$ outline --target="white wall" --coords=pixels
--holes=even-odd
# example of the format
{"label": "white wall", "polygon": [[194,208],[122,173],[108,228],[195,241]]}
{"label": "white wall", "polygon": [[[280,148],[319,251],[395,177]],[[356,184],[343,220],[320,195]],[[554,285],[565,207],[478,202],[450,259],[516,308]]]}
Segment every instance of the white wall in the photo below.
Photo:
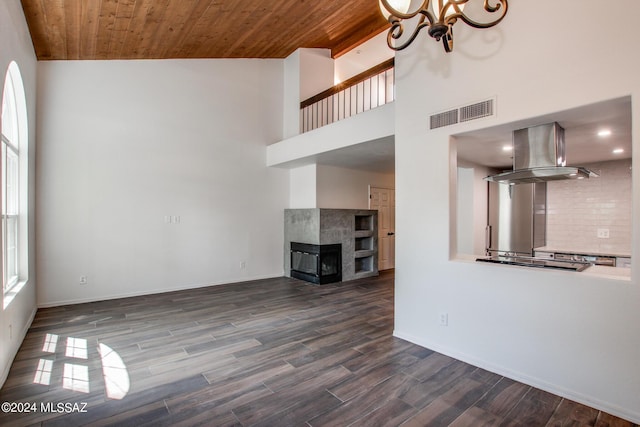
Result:
{"label": "white wall", "polygon": [[369,185],[384,188],[395,188],[395,175],[391,173],[381,173],[317,164],[312,164],[290,169],[290,198],[289,207],[293,209],[308,208],[359,209],[369,209],[368,200]]}
{"label": "white wall", "polygon": [[5,74],[11,61],[15,61],[19,66],[24,85],[27,105],[29,146],[28,157],[28,201],[29,207],[28,230],[29,252],[29,270],[28,281],[21,290],[5,308],[5,300],[0,306],[0,386],[5,382],[11,363],[18,350],[35,314],[36,306],[35,286],[36,281],[35,260],[35,195],[36,111],[36,59],[22,7],[19,0],[5,0],[0,3],[0,89],[4,83]]}
{"label": "white wall", "polygon": [[289,175],[290,197],[289,204],[289,208],[294,209],[306,209],[319,207],[317,205],[317,164],[313,164],[291,169]]}
{"label": "white wall", "polygon": [[302,48],[295,51],[300,53],[300,101],[307,99],[333,86],[334,66],[334,61],[331,57],[331,53],[330,49],[318,49]]}
{"label": "white wall", "polygon": [[379,173],[361,170],[350,169],[324,165],[318,165],[317,176],[317,207],[322,208],[349,209],[369,209],[369,186],[393,189],[395,188],[395,175],[392,173]]}
{"label": "white wall", "polygon": [[300,90],[301,81],[300,66],[300,48],[284,59],[283,72],[283,137],[288,138],[299,134],[300,130],[300,103],[301,99]]}
{"label": "white wall", "polygon": [[[422,33],[413,45],[396,56],[396,152],[397,234],[395,335],[640,423],[640,336],[636,327],[640,322],[640,217],[634,213],[632,248],[633,262],[631,283],[584,276],[576,273],[491,265],[450,259],[451,228],[455,228],[455,188],[448,184],[455,173],[455,150],[451,149],[450,134],[508,123],[631,94],[633,106],[633,153],[636,164],[640,151],[640,83],[636,75],[640,65],[640,53],[636,45],[640,32],[635,20],[640,12],[640,2],[623,0],[616,7],[625,12],[615,16],[615,41],[596,30],[602,25],[602,3],[595,0],[565,1],[542,0],[535,2],[511,1],[508,15],[498,27],[488,30],[473,30],[460,21],[455,29],[456,45],[453,53],[445,54],[441,45]],[[425,117],[432,113],[496,96],[498,116],[430,131]],[[633,204],[635,213],[640,209],[640,174],[633,174]],[[441,312],[449,313],[449,327],[438,326],[438,317]],[[563,31],[539,31],[541,26]]]}
{"label": "white wall", "polygon": [[395,56],[394,51],[388,48],[387,41],[387,31],[384,31],[357,47],[335,59],[335,72],[334,83],[337,84],[345,80],[369,69]]}
{"label": "white wall", "polygon": [[474,227],[477,214],[473,209],[475,198],[474,190],[475,186],[474,178],[475,176],[473,168],[461,167],[457,167],[457,218],[457,225],[456,232],[457,252],[463,254],[474,254]]}
{"label": "white wall", "polygon": [[[287,171],[266,167],[266,145],[282,138],[282,131],[282,101],[283,61],[279,60],[150,60],[146,61],[85,61],[41,62],[38,66],[39,149],[38,156],[38,255],[38,303],[42,306],[123,296],[282,275],[283,213],[289,202]],[[88,284],[80,286],[79,277],[87,276]]]}
{"label": "white wall", "polygon": [[483,178],[495,172],[484,166],[466,162],[458,162],[457,174],[456,215],[456,248],[452,248],[452,254],[464,254],[480,256],[485,254],[485,232],[487,224],[488,194],[487,182]]}
{"label": "white wall", "polygon": [[283,86],[284,84],[283,115],[283,137],[288,138],[300,134],[300,102],[305,100],[333,86],[334,70],[334,61],[331,57],[330,49],[319,49],[299,48],[284,60]]}

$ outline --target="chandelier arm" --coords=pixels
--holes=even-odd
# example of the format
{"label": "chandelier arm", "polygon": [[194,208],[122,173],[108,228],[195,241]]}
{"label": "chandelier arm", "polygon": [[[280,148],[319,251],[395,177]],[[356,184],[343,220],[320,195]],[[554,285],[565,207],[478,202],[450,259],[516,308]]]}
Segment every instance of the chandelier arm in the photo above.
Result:
{"label": "chandelier arm", "polygon": [[[429,22],[423,22],[425,21],[424,17],[421,17],[420,22],[415,28],[413,32],[409,38],[403,43],[399,45],[394,45],[392,42],[393,39],[398,39],[402,35],[404,31],[403,26],[399,21],[395,21],[389,31],[387,37],[387,43],[389,47],[394,50],[399,51],[404,49],[410,45],[414,40],[422,29],[431,25]],[[393,32],[397,27],[398,31]]]}
{"label": "chandelier arm", "polygon": [[494,13],[501,10],[500,16],[496,19],[492,21],[487,23],[483,23],[475,21],[465,15],[464,13],[451,15],[451,17],[457,17],[459,18],[468,25],[475,28],[488,28],[494,26],[500,22],[505,17],[507,12],[508,6],[507,0],[496,0],[499,2],[494,6],[489,5],[489,0],[484,0],[484,8],[487,12]]}
{"label": "chandelier arm", "polygon": [[[494,6],[489,5],[489,0],[484,0],[484,9],[489,12],[496,12],[501,6],[502,4],[505,8],[507,7],[507,3],[506,2],[502,0],[498,0],[498,3]],[[506,13],[506,11],[502,14]]]}
{"label": "chandelier arm", "polygon": [[452,30],[453,30],[450,26],[450,31],[442,37],[442,39],[444,47],[446,53],[449,53],[453,51],[453,37]]}

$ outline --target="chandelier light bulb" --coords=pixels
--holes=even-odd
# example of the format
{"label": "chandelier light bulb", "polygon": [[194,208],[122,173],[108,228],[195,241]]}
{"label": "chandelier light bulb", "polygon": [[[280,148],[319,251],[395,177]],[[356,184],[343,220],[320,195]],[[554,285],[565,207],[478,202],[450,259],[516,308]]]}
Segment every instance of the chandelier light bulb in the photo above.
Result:
{"label": "chandelier light bulb", "polygon": [[[403,13],[407,13],[411,4],[411,0],[388,0],[389,5],[394,9],[399,12]],[[391,15],[392,15],[392,11],[388,10],[384,5],[381,0],[379,0],[379,4],[380,10],[384,18],[388,20]]]}
{"label": "chandelier light bulb", "polygon": [[[450,2],[447,0],[433,0],[432,5],[434,16],[436,20],[439,20],[443,7],[448,3],[452,4],[447,8],[444,18],[448,17],[457,12],[454,3]],[[461,4],[456,6],[458,7],[460,12],[462,12],[464,8],[465,4]]]}

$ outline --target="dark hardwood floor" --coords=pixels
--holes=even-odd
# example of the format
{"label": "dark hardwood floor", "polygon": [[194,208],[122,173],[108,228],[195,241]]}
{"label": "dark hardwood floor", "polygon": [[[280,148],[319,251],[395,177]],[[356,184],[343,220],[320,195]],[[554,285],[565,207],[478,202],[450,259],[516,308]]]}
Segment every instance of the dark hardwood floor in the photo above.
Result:
{"label": "dark hardwood floor", "polygon": [[511,380],[393,337],[393,272],[383,272],[379,277],[332,285],[315,286],[294,279],[282,278],[39,310],[0,393],[0,402],[13,402],[11,409],[22,413],[0,413],[0,425],[24,425],[211,426],[535,426],[629,426],[634,425],[613,416]]}

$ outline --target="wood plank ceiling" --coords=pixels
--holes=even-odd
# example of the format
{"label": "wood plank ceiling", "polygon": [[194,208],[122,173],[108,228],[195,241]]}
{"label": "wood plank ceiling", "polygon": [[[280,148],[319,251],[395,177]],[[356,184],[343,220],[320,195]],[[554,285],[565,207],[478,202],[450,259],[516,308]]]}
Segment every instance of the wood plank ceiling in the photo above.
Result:
{"label": "wood plank ceiling", "polygon": [[389,26],[379,12],[377,0],[121,0],[21,0],[37,56],[41,60],[152,59],[179,58],[284,58],[300,47],[330,49],[336,58]]}

